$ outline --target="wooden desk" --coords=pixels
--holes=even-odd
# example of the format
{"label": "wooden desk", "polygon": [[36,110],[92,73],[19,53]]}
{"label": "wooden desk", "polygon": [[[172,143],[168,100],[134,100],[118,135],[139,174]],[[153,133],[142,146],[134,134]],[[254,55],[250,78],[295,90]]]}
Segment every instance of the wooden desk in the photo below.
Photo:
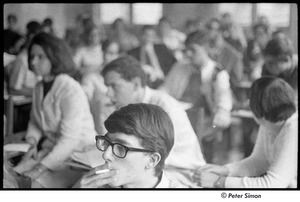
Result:
{"label": "wooden desk", "polygon": [[14,121],[15,107],[23,106],[29,104],[31,104],[32,100],[32,98],[23,96],[10,95],[6,94],[7,95],[4,95],[5,108],[4,110],[6,117],[6,134],[7,136],[13,133],[14,125]]}

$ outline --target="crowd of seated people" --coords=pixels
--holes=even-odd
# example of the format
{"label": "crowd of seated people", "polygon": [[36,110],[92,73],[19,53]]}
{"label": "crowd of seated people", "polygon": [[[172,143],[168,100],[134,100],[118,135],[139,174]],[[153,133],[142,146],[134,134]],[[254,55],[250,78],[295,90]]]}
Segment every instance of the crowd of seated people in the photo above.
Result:
{"label": "crowd of seated people", "polygon": [[[142,25],[133,29],[120,17],[109,26],[97,25],[89,15],[80,15],[76,20],[76,28],[67,28],[63,39],[57,36],[53,20],[49,17],[41,21],[30,21],[26,26],[26,37],[16,31],[16,16],[9,14],[6,33],[9,40],[4,50],[5,85],[10,95],[24,95],[32,98],[32,103],[29,123],[23,141],[29,144],[30,148],[14,166],[9,163],[9,159],[5,159],[4,172],[5,188],[22,188],[19,183],[20,179],[30,179],[28,187],[37,188],[205,188],[278,188],[297,187],[295,180],[297,176],[297,141],[298,79],[298,56],[293,50],[293,44],[284,31],[272,29],[266,19],[262,18],[253,24],[250,35],[245,34],[242,27],[236,23],[229,12],[206,20],[198,17],[187,19],[185,32],[175,29],[168,18],[163,17],[154,25]],[[232,118],[232,110],[240,108],[251,111],[255,125],[248,126],[258,128],[257,138],[252,142],[254,149],[249,157],[233,162],[223,153],[228,153],[232,146],[231,138],[244,129],[240,122],[243,118]],[[98,148],[99,156],[106,163],[83,172],[71,169],[65,162],[76,151],[85,152],[87,148]],[[221,153],[229,159],[222,161],[217,157]],[[249,87],[241,87],[244,81],[249,83]],[[289,152],[289,158],[283,158]],[[235,127],[243,128],[236,131]]]}

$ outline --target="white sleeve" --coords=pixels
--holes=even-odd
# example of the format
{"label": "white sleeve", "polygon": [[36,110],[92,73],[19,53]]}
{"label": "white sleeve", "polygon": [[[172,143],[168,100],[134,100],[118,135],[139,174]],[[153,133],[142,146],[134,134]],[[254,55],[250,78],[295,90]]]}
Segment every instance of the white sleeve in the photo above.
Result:
{"label": "white sleeve", "polygon": [[215,94],[217,107],[223,109],[227,111],[231,111],[232,107],[232,96],[231,92],[229,78],[229,74],[226,72],[228,71],[222,70],[224,71],[220,71],[217,75],[215,85]]}
{"label": "white sleeve", "polygon": [[291,126],[285,127],[281,134],[279,134],[274,143],[275,150],[274,151],[274,160],[271,162],[267,159],[263,150],[266,149],[262,143],[262,138],[265,134],[260,132],[258,141],[255,146],[255,149],[250,157],[238,163],[234,163],[227,166],[230,170],[230,176],[248,176],[246,177],[227,177],[225,187],[230,188],[236,187],[241,188],[287,188],[295,178],[297,176],[297,172],[298,132],[298,124],[294,122]]}

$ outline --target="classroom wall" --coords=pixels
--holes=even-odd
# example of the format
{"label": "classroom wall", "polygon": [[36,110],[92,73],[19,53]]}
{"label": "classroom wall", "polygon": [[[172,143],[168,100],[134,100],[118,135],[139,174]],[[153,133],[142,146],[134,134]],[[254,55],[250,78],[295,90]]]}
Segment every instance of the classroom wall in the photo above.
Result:
{"label": "classroom wall", "polygon": [[196,17],[200,17],[204,19],[208,19],[215,16],[218,16],[218,5],[216,4],[181,4],[177,4],[173,3],[175,4],[164,4],[163,7],[163,15],[167,17],[171,21],[173,26],[178,29],[183,31],[186,20],[190,18],[193,19]]}
{"label": "classroom wall", "polygon": [[29,21],[34,20],[41,22],[45,19],[43,18],[50,17],[54,22],[54,28],[58,36],[60,37],[64,35],[64,31],[66,26],[66,18],[64,10],[65,7],[64,4],[46,4],[32,3],[30,4],[5,4],[4,7],[4,27],[6,27],[6,17],[9,13],[13,13],[17,15],[18,17],[18,22],[20,29],[21,33],[26,33],[26,25]]}
{"label": "classroom wall", "polygon": [[[79,14],[86,13],[92,14],[96,22],[98,22],[99,14],[98,7],[93,4],[45,4],[35,3],[31,4],[4,4],[3,20],[3,24],[6,28],[6,18],[9,13],[14,13],[18,16],[23,16],[19,18],[19,26],[22,32],[25,33],[25,27],[27,23],[31,20],[36,20],[41,21],[47,17],[51,17],[54,22],[54,27],[59,37],[63,37],[65,32],[66,28],[75,26],[75,22],[76,18]],[[171,20],[173,26],[178,29],[183,31],[185,22],[189,18],[201,17],[205,20],[218,15],[218,4],[206,4],[176,3],[169,3],[163,5],[163,15],[167,17]],[[289,29],[287,30],[289,36],[292,40],[294,45],[295,51],[298,52],[298,13],[297,4],[292,4],[291,9],[291,15],[290,17],[291,21]]]}

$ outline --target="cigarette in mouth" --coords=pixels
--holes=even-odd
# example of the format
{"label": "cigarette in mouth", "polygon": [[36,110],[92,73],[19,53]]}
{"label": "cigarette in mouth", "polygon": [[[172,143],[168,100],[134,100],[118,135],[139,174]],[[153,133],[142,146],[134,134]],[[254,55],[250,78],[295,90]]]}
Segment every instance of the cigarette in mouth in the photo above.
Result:
{"label": "cigarette in mouth", "polygon": [[102,169],[104,170],[99,170],[95,171],[95,174],[99,174],[111,171],[108,169]]}

